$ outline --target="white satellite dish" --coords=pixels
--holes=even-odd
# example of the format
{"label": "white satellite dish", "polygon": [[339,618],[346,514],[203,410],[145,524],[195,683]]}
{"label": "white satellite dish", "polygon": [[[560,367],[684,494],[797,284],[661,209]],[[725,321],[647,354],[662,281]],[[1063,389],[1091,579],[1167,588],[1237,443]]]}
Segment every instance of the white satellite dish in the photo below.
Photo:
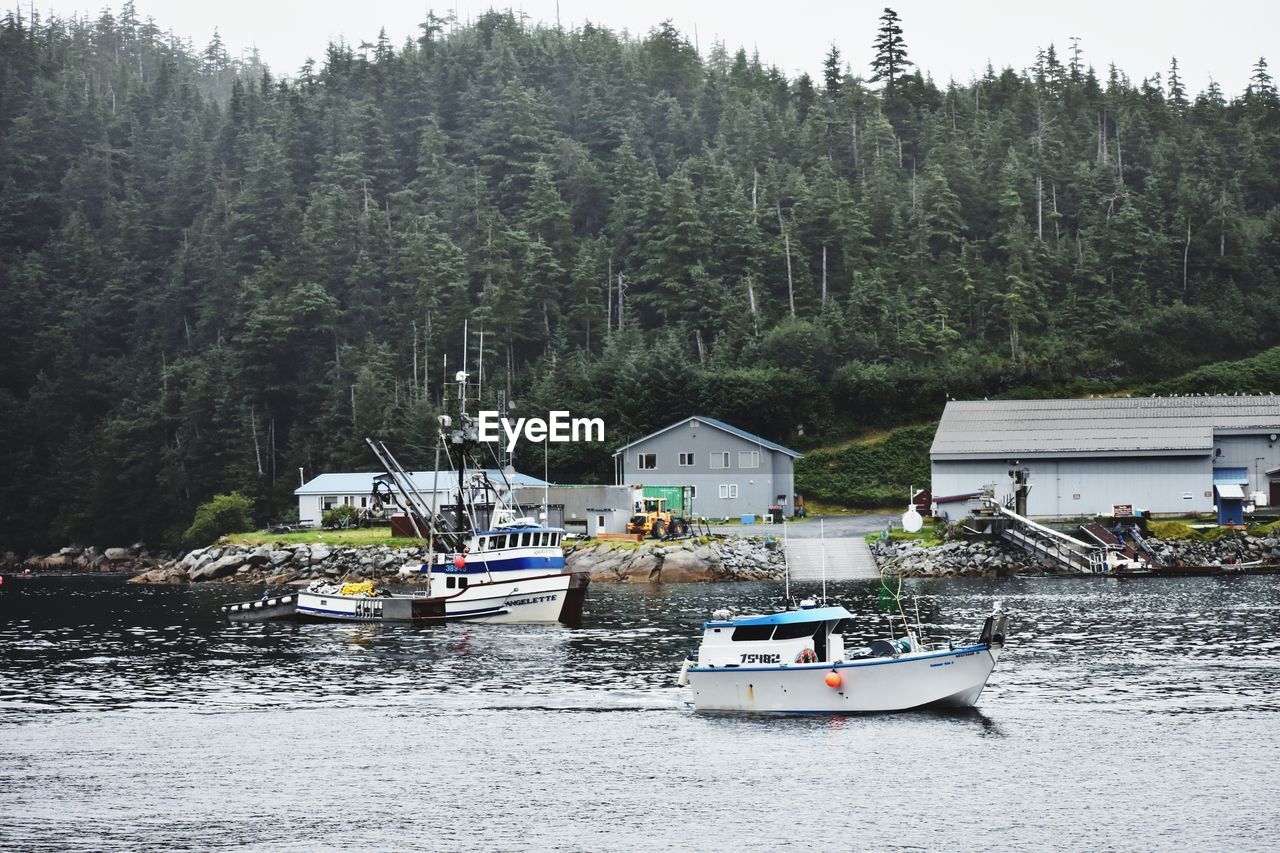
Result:
{"label": "white satellite dish", "polygon": [[902,525],[904,530],[911,533],[919,532],[923,526],[923,518],[918,511],[913,508],[904,513],[902,517]]}

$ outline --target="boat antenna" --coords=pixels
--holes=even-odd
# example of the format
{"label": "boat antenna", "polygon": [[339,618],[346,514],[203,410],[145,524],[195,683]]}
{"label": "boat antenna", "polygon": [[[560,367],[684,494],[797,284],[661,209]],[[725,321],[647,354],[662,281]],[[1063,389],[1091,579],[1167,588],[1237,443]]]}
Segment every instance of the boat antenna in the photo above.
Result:
{"label": "boat antenna", "polygon": [[827,602],[826,583],[826,563],[825,540],[824,519],[820,517],[820,544],[822,583],[822,599],[824,606]]}
{"label": "boat antenna", "polygon": [[[439,493],[438,485],[439,479],[439,464],[441,444],[443,443],[443,430],[438,433],[435,451],[435,457],[433,474],[432,511],[433,522],[436,516]],[[435,553],[435,544],[436,538],[434,531],[428,542],[428,556],[427,569],[428,593],[430,596]]]}
{"label": "boat antenna", "polygon": [[784,541],[783,548],[784,570],[784,596],[789,605],[791,598],[789,591],[789,570],[788,547],[788,537],[786,521],[784,517],[783,525]]}

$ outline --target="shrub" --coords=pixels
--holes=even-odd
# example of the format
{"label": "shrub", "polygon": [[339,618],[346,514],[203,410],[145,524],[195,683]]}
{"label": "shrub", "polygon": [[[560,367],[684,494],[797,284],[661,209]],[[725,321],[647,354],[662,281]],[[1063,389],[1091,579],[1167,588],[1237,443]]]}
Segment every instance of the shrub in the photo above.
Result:
{"label": "shrub", "polygon": [[329,529],[353,527],[356,523],[357,517],[357,510],[352,506],[344,504],[324,512],[322,516],[322,527]]}
{"label": "shrub", "polygon": [[1185,523],[1174,521],[1151,521],[1148,525],[1149,534],[1161,540],[1192,539],[1198,540],[1203,538],[1200,533]]}
{"label": "shrub", "polygon": [[183,542],[190,547],[198,547],[211,544],[223,535],[251,530],[253,526],[251,510],[253,505],[250,499],[235,492],[227,494],[217,495],[197,508],[192,524],[184,533]]}

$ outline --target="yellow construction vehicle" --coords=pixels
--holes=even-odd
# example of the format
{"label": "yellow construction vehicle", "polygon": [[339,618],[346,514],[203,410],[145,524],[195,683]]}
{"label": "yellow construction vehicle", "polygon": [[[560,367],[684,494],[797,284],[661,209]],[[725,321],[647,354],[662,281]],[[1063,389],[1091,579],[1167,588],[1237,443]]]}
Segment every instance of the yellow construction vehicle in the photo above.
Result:
{"label": "yellow construction vehicle", "polygon": [[666,509],[666,498],[644,498],[635,502],[634,512],[627,526],[628,533],[644,535],[659,539],[669,536],[682,536],[688,534],[688,523],[683,517],[677,516]]}

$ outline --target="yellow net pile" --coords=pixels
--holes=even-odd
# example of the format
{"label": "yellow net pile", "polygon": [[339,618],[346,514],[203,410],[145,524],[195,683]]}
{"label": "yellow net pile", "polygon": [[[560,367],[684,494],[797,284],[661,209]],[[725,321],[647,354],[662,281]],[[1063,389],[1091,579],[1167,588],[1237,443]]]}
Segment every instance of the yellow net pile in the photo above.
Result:
{"label": "yellow net pile", "polygon": [[374,596],[376,592],[373,581],[368,580],[358,583],[343,583],[340,594],[344,596]]}

